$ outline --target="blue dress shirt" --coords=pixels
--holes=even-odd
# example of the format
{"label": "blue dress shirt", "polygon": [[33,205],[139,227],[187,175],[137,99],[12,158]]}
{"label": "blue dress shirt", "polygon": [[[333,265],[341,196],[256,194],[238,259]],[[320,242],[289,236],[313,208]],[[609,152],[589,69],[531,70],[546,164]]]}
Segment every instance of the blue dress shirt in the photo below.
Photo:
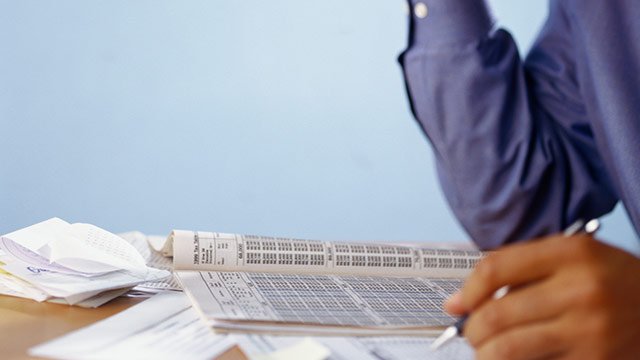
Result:
{"label": "blue dress shirt", "polygon": [[496,28],[488,7],[484,0],[410,0],[411,15],[409,45],[400,57],[413,113],[433,146],[442,187],[454,212],[475,241],[483,248],[492,248],[506,243],[557,232],[576,219],[598,217],[612,210],[618,200],[622,201],[636,229],[640,233],[640,20],[640,0],[551,0],[548,19],[527,57],[523,61],[509,32]]}

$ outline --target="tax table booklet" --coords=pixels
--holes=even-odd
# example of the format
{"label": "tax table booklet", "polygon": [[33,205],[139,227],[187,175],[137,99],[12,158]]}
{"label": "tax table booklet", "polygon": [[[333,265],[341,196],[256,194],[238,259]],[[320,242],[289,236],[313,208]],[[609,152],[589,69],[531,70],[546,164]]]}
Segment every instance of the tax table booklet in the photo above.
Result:
{"label": "tax table booklet", "polygon": [[172,256],[176,276],[194,305],[208,325],[218,332],[232,332],[339,336],[405,335],[428,336],[436,334],[455,320],[442,310],[444,301],[463,285],[463,281],[483,254],[478,251],[436,249],[412,245],[337,242],[193,231],[181,231],[176,230],[163,242],[158,240],[150,245],[167,256]]}

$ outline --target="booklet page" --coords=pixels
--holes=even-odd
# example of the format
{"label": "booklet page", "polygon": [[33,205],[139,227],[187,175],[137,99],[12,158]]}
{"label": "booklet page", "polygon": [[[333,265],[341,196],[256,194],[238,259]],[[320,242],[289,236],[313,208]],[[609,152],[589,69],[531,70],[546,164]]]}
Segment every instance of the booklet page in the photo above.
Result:
{"label": "booklet page", "polygon": [[249,320],[254,321],[378,328],[392,328],[441,327],[451,324],[456,321],[442,310],[444,301],[462,285],[462,279],[441,279],[382,277],[279,274],[268,273],[180,271],[176,274],[193,303],[216,328],[216,320]]}
{"label": "booklet page", "polygon": [[208,232],[174,231],[170,237],[173,247],[174,266],[176,270],[204,270],[270,272],[305,274],[335,274],[397,276],[411,276],[461,278],[466,276],[482,256],[482,252],[476,251],[431,249],[391,244],[353,243],[296,239]]}

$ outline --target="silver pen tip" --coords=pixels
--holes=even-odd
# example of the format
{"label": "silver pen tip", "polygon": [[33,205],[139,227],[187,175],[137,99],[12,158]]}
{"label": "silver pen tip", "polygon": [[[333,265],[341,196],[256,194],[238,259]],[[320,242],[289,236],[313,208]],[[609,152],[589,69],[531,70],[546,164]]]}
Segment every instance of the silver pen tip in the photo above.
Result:
{"label": "silver pen tip", "polygon": [[432,350],[436,350],[438,349],[453,339],[458,335],[458,329],[454,326],[449,326],[440,336],[431,343],[430,348]]}

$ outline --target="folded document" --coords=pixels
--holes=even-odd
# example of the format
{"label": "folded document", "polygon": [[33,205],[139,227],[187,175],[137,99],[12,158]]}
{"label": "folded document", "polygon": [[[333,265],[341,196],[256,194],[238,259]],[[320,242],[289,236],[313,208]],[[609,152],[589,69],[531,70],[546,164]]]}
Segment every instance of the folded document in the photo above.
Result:
{"label": "folded document", "polygon": [[437,334],[455,320],[442,310],[444,301],[462,286],[464,279],[484,254],[474,250],[432,248],[421,244],[358,243],[281,238],[262,236],[175,230],[165,243],[152,244],[153,248],[173,257],[175,275],[194,305],[208,325],[218,332],[243,332],[294,335],[351,336],[421,336]]}
{"label": "folded document", "polygon": [[0,294],[30,298],[37,301],[49,301],[65,303],[72,305],[97,306],[123,293],[128,289],[145,282],[159,280],[170,276],[169,272],[146,266],[145,260],[131,244],[116,235],[90,224],[70,224],[58,218],[53,218],[0,237]]}

